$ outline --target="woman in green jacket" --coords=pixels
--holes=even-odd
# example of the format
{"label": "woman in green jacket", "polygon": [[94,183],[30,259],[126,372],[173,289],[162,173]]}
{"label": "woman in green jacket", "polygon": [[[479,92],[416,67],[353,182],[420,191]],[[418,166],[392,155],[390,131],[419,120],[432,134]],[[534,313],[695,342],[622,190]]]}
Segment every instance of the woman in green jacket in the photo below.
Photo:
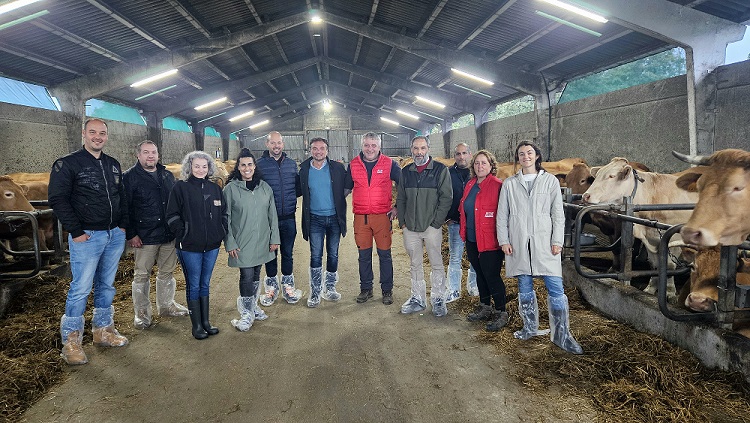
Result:
{"label": "woman in green jacket", "polygon": [[230,175],[228,184],[224,189],[227,225],[228,229],[224,244],[229,255],[228,262],[229,267],[238,267],[240,271],[239,286],[240,295],[237,300],[237,307],[241,318],[231,320],[232,325],[240,331],[248,331],[256,318],[261,320],[267,317],[257,305],[257,295],[259,284],[261,266],[275,257],[274,252],[280,244],[277,215],[272,189],[263,179],[256,167],[255,157],[248,149],[243,148],[238,157],[234,169]]}

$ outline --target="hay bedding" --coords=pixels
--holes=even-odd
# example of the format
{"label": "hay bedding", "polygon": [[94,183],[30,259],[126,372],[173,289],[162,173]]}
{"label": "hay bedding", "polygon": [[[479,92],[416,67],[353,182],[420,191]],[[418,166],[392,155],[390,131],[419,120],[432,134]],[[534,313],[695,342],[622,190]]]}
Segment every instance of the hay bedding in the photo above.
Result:
{"label": "hay bedding", "polygon": [[[56,384],[64,380],[67,366],[60,357],[61,341],[59,333],[60,318],[64,313],[66,295],[71,278],[60,278],[48,275],[41,275],[29,281],[10,306],[7,317],[0,326],[0,421],[16,421],[27,408],[37,401]],[[130,336],[137,331],[132,327],[133,313],[131,294],[131,285],[134,265],[132,255],[120,261],[115,283],[116,291],[114,300],[116,328],[125,336]],[[93,307],[93,299],[90,295],[86,313],[84,348],[90,356],[92,350],[91,315]],[[155,314],[153,320],[157,325],[159,317]],[[154,293],[152,276],[152,303]],[[180,272],[179,265],[176,273]]]}

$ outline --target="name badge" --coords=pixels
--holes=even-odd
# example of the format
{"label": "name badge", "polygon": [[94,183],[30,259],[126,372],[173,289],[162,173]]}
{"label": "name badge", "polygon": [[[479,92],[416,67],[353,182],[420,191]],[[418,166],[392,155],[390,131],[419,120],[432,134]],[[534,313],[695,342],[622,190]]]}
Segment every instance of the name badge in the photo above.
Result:
{"label": "name badge", "polygon": [[486,213],[484,217],[486,218],[490,218],[494,217],[494,212],[490,211],[486,212]]}
{"label": "name badge", "polygon": [[220,207],[221,205],[221,200],[217,200],[219,199],[213,201],[214,206]]}

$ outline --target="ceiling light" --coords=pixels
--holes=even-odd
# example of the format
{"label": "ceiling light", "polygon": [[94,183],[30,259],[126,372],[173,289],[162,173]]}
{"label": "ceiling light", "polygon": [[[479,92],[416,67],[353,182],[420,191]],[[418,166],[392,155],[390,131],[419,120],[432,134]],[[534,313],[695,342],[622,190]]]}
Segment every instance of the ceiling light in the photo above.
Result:
{"label": "ceiling light", "polygon": [[419,120],[419,117],[413,114],[400,110],[396,110],[397,113],[401,115],[405,116],[414,120]]}
{"label": "ceiling light", "polygon": [[494,82],[466,72],[455,68],[451,68],[451,70],[455,73],[459,75],[476,81],[490,86],[494,85]]}
{"label": "ceiling light", "polygon": [[321,34],[317,33],[314,33],[313,36],[316,37],[321,37]]}
{"label": "ceiling light", "polygon": [[603,23],[609,22],[608,20],[602,16],[588,11],[573,5],[568,4],[558,0],[541,0],[547,3],[564,9],[598,22]]}
{"label": "ceiling light", "polygon": [[386,118],[381,116],[380,119],[385,122],[391,124],[396,125],[400,125],[399,122]]}
{"label": "ceiling light", "polygon": [[420,96],[415,96],[416,100],[427,104],[438,108],[442,109],[446,107],[446,105],[440,103]]}
{"label": "ceiling light", "polygon": [[535,13],[541,16],[554,21],[558,22],[562,24],[573,28],[597,37],[599,37],[603,34],[589,29],[580,25],[576,24],[555,16],[536,10]]}
{"label": "ceiling light", "polygon": [[14,26],[18,24],[32,20],[38,17],[43,16],[49,13],[48,9],[39,12],[8,22],[0,25],[0,30]]}
{"label": "ceiling light", "polygon": [[172,69],[152,76],[136,82],[131,84],[130,87],[138,87],[160,79],[176,74],[179,71],[176,69]]}
{"label": "ceiling light", "polygon": [[41,0],[17,0],[0,6],[0,14],[7,13],[14,10],[34,3]]}
{"label": "ceiling light", "polygon": [[424,112],[418,110],[417,113],[419,113],[438,120],[445,120],[442,118],[437,116]]}
{"label": "ceiling light", "polygon": [[485,93],[457,84],[452,84],[455,86],[466,90],[471,92],[482,96],[486,98],[491,98],[491,96]]}
{"label": "ceiling light", "polygon": [[178,85],[173,85],[166,87],[152,92],[142,96],[136,98],[133,100],[138,101],[144,99],[151,96],[165,91],[176,87]]}
{"label": "ceiling light", "polygon": [[249,111],[233,117],[228,120],[231,122],[233,122],[240,119],[251,116],[254,114],[254,111]]}
{"label": "ceiling light", "polygon": [[259,122],[248,127],[250,129],[254,129],[261,126],[268,124],[271,121],[267,119],[266,120]]}
{"label": "ceiling light", "polygon": [[221,98],[205,103],[195,107],[193,108],[197,111],[207,108],[220,103],[224,102],[229,98],[225,97],[221,97]]}
{"label": "ceiling light", "polygon": [[208,120],[221,116],[227,113],[225,112],[221,112],[223,113],[220,113],[198,121],[197,123],[201,123]]}
{"label": "ceiling light", "polygon": [[310,10],[311,19],[310,19],[312,23],[317,24],[322,23],[323,21],[322,17],[319,14],[318,10],[312,9],[314,10]]}
{"label": "ceiling light", "polygon": [[332,104],[330,100],[327,99],[322,102],[323,108],[323,109],[327,111],[332,109]]}

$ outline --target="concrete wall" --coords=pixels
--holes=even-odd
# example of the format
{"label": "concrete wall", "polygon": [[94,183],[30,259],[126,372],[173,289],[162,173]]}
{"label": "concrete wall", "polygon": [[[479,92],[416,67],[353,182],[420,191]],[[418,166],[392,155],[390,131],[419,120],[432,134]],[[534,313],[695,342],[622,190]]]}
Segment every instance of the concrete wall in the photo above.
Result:
{"label": "concrete wall", "polygon": [[195,150],[195,137],[193,133],[163,129],[162,130],[162,145],[160,155],[160,159],[163,164],[176,163],[180,163],[186,154]]}
{"label": "concrete wall", "polygon": [[717,101],[718,112],[716,122],[717,126],[715,144],[715,150],[730,148],[737,148],[750,151],[750,119],[748,115],[750,108],[750,60],[722,67],[717,70],[717,78],[719,89]]}
{"label": "concrete wall", "polygon": [[530,112],[488,122],[481,126],[479,132],[480,136],[484,141],[484,148],[493,153],[498,161],[505,162],[513,161],[513,154],[518,143],[523,140],[533,140],[536,136],[535,112]]}
{"label": "concrete wall", "polygon": [[430,137],[431,141],[431,145],[430,150],[431,154],[437,157],[444,157],[448,158],[453,157],[453,153],[456,145],[462,142],[467,144],[470,146],[470,150],[474,152],[478,150],[477,135],[474,125],[471,125],[466,127],[450,131],[447,133],[448,137],[443,137],[444,142],[444,146],[440,147],[436,137]]}
{"label": "concrete wall", "polygon": [[0,103],[0,159],[0,174],[19,172],[50,172],[53,162],[59,157],[68,153],[68,147],[66,137],[66,119],[63,113],[41,109],[4,103]]}
{"label": "concrete wall", "polygon": [[231,160],[235,160],[239,154],[240,149],[241,149],[239,140],[230,140],[229,143],[228,159]]}
{"label": "concrete wall", "polygon": [[223,151],[221,137],[204,136],[204,151],[211,155],[213,157],[215,157],[215,153],[217,149],[221,149]]}

